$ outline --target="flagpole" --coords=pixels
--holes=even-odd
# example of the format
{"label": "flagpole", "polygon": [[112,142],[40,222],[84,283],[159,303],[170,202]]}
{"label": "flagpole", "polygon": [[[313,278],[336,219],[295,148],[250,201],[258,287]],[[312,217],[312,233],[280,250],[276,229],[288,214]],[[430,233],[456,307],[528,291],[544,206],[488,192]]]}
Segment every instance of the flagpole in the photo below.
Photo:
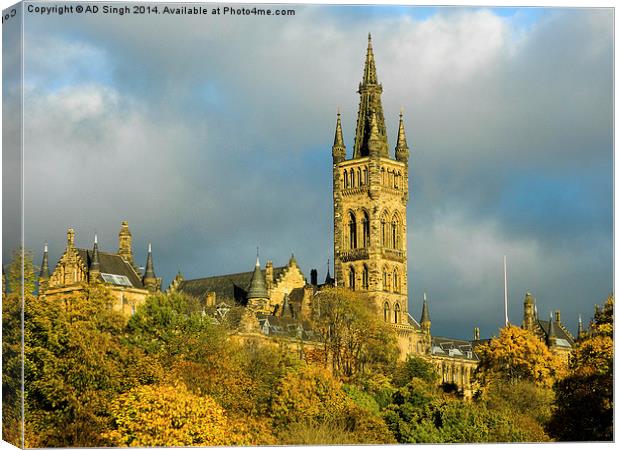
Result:
{"label": "flagpole", "polygon": [[508,319],[508,302],[507,281],[507,274],[506,259],[506,255],[504,255],[504,301],[505,323],[506,328],[509,324]]}

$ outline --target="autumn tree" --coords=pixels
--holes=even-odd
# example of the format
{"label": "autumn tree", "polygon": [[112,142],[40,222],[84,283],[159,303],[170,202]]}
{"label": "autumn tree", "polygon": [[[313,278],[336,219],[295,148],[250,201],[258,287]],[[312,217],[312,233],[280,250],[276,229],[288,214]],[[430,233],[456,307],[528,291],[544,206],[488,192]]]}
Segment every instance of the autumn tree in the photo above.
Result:
{"label": "autumn tree", "polygon": [[559,440],[570,441],[604,441],[613,440],[613,366],[614,362],[613,323],[614,297],[609,295],[602,309],[597,309],[593,320],[584,337],[579,340],[571,358],[570,371],[567,377],[555,384],[557,410],[549,427],[551,434]]}
{"label": "autumn tree", "polygon": [[111,308],[113,299],[105,287],[98,285],[84,285],[80,291],[52,300],[45,298],[32,299],[26,303],[25,340],[26,445],[35,447],[103,445],[100,433],[109,427],[109,404],[119,394],[137,385],[157,382],[163,375],[157,363],[137,349],[129,349],[122,345],[120,338],[126,320]]}
{"label": "autumn tree", "polygon": [[409,383],[414,378],[419,378],[430,384],[436,383],[440,378],[435,365],[420,357],[409,355],[405,361],[398,363],[394,376],[393,381],[396,386],[401,387]]}
{"label": "autumn tree", "polygon": [[321,335],[325,346],[325,358],[331,362],[333,371],[337,374],[346,377],[351,377],[360,372],[376,372],[391,371],[395,365],[398,355],[398,350],[395,333],[389,326],[380,319],[374,304],[365,294],[342,288],[329,288],[321,291],[314,300],[314,325]]}
{"label": "autumn tree", "polygon": [[102,434],[103,438],[109,441],[110,445],[121,446],[213,446],[234,444],[236,436],[230,426],[223,409],[212,399],[206,396],[198,396],[191,394],[181,382],[176,385],[140,386],[118,396],[112,403],[110,408],[112,417],[113,429]]}
{"label": "autumn tree", "polygon": [[515,383],[525,380],[530,381],[540,386],[551,387],[555,381],[561,377],[565,369],[564,365],[560,358],[552,354],[544,343],[529,331],[510,325],[500,330],[500,335],[492,339],[487,343],[475,348],[480,360],[476,373],[476,378],[480,383],[483,390],[494,382]]}

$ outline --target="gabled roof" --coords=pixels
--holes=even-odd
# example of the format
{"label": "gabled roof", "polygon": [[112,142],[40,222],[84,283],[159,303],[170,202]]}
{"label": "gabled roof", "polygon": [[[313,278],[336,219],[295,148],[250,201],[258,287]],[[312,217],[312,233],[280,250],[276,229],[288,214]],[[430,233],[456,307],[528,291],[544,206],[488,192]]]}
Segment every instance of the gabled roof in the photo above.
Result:
{"label": "gabled roof", "polygon": [[[571,334],[567,331],[560,322],[559,327],[557,322],[554,323],[554,331],[556,339],[556,343],[558,346],[571,347],[575,345],[574,339]],[[549,334],[550,326],[550,320],[537,320],[538,326],[538,334],[546,340]]]}
{"label": "gabled roof", "polygon": [[[133,288],[145,289],[140,276],[130,263],[126,262],[120,255],[98,251],[99,261],[99,269],[102,274],[108,274],[128,277],[127,278]],[[92,260],[93,251],[91,250],[76,248],[79,256],[83,261],[86,267],[89,268]]]}
{"label": "gabled roof", "polygon": [[[178,291],[183,292],[198,298],[204,298],[208,292],[214,292],[217,299],[233,299],[238,303],[244,305],[247,303],[247,294],[252,276],[253,271],[188,280],[181,281],[178,287]],[[287,266],[281,266],[273,269],[275,281],[283,273]],[[265,269],[260,271],[265,277]]]}

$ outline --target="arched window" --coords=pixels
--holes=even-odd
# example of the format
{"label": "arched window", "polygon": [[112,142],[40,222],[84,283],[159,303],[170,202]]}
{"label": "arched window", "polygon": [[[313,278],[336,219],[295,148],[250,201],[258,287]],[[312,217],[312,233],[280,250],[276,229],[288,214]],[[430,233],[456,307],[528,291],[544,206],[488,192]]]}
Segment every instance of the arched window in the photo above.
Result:
{"label": "arched window", "polygon": [[393,291],[399,293],[400,291],[400,280],[398,274],[398,270],[395,268],[393,272]]}
{"label": "arched window", "polygon": [[351,211],[349,214],[349,249],[353,249],[357,248],[357,227],[355,214]]}
{"label": "arched window", "polygon": [[389,290],[388,281],[388,272],[386,268],[384,266],[383,271],[383,289],[384,291],[388,291]]}
{"label": "arched window", "polygon": [[394,184],[395,189],[400,189],[401,187],[401,173],[400,171],[396,173],[395,186]]}
{"label": "arched window", "polygon": [[397,302],[394,307],[394,323],[400,323],[401,315],[401,311],[400,306]]}
{"label": "arched window", "polygon": [[353,266],[351,266],[349,270],[349,285],[350,289],[355,290],[355,270]]}
{"label": "arched window", "polygon": [[345,189],[349,187],[349,181],[348,172],[345,170],[343,173],[343,179],[344,187]]}
{"label": "arched window", "polygon": [[400,250],[401,243],[400,234],[400,221],[398,215],[394,214],[391,224],[391,229],[390,244],[393,249]]}
{"label": "arched window", "polygon": [[368,185],[368,171],[366,167],[364,167],[363,172],[363,183],[364,185]]}
{"label": "arched window", "polygon": [[385,302],[384,305],[384,320],[385,322],[389,322],[390,318],[390,307],[388,302]]}
{"label": "arched window", "polygon": [[386,173],[384,168],[382,168],[381,171],[381,181],[382,185],[386,185]]}
{"label": "arched window", "polygon": [[355,178],[355,174],[353,169],[350,169],[350,185],[351,187],[355,187],[356,185]]}
{"label": "arched window", "polygon": [[363,235],[362,246],[364,247],[368,247],[370,243],[370,225],[368,213],[364,211],[363,213],[362,222],[362,227]]}
{"label": "arched window", "polygon": [[394,175],[394,171],[390,170],[391,171],[388,171],[389,178],[389,182],[388,186],[393,188],[394,186],[395,179]]}
{"label": "arched window", "polygon": [[387,247],[388,247],[388,220],[387,213],[384,213],[381,219],[381,236],[382,246]]}
{"label": "arched window", "polygon": [[365,265],[364,264],[362,275],[362,289],[367,290],[368,290],[369,284],[369,274],[368,267]]}
{"label": "arched window", "polygon": [[361,173],[361,169],[359,167],[357,170],[357,185],[359,186],[363,185],[363,182]]}

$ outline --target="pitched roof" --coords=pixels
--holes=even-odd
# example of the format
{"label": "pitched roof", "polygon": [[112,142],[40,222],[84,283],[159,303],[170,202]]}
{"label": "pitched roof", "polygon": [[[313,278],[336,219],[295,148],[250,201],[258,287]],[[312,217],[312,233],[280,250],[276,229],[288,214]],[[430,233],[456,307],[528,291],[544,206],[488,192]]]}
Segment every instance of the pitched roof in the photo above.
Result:
{"label": "pitched roof", "polygon": [[[98,251],[99,263],[99,269],[101,273],[123,276],[127,277],[132,286],[136,288],[144,289],[144,286],[139,275],[130,263],[126,262],[120,255]],[[86,267],[89,268],[92,260],[93,251],[91,250],[76,248],[76,250],[81,258],[84,262]]]}
{"label": "pitched roof", "polygon": [[[199,298],[204,298],[208,292],[214,292],[217,299],[233,299],[238,303],[243,304],[247,304],[247,293],[254,270],[241,273],[215,276],[203,278],[181,281],[177,290]],[[281,266],[273,269],[275,281],[283,273],[287,266]],[[265,269],[260,271],[265,277]]]}
{"label": "pitched roof", "polygon": [[[572,335],[564,327],[561,323],[559,324],[555,321],[553,328],[554,333],[556,338],[556,343],[560,346],[571,347],[575,345],[574,339]],[[551,320],[538,320],[539,335],[546,340],[549,334],[551,326]]]}

